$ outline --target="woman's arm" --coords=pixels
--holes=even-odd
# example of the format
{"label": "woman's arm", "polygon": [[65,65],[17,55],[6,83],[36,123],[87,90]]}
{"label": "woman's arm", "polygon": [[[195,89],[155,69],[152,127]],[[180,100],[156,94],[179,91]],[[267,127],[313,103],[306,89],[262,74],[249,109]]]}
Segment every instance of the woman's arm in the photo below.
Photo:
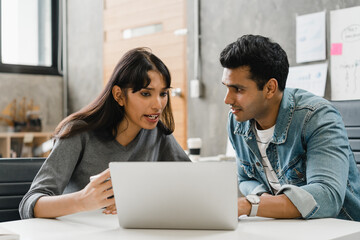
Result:
{"label": "woman's arm", "polygon": [[110,205],[115,204],[114,198],[108,198],[113,195],[112,184],[111,180],[106,180],[110,178],[110,173],[109,168],[100,174],[99,177],[92,181],[83,189],[77,192],[56,196],[46,196],[39,198],[35,205],[34,210],[34,216],[44,218],[52,218],[84,211],[99,209]]}
{"label": "woman's arm", "polygon": [[[84,152],[84,149],[93,149],[91,134],[85,133],[81,133],[65,139],[58,139],[52,151],[34,179],[30,189],[23,198],[19,206],[19,212],[22,219],[37,217],[52,217],[80,211],[83,209],[89,209],[84,201],[80,201],[82,197],[96,191],[100,186],[95,186],[97,181],[89,185],[89,177],[85,172],[96,174],[107,167],[102,162],[94,163],[92,167],[88,165],[95,161],[102,161],[98,157]],[[97,165],[100,170],[95,170]],[[65,191],[72,194],[64,194]],[[83,159],[84,154],[88,157]]]}

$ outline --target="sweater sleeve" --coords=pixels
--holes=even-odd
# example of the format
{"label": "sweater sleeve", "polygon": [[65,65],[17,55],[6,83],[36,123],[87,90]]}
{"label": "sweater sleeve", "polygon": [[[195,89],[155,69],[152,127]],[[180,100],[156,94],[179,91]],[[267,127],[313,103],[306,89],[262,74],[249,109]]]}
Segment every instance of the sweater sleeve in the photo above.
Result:
{"label": "sweater sleeve", "polygon": [[44,163],[35,177],[28,192],[24,196],[19,206],[19,212],[22,219],[33,218],[34,216],[34,207],[38,199],[43,196],[50,196],[61,195],[67,185],[78,162],[81,157],[81,153],[83,148],[82,134],[78,134],[72,137],[64,139],[58,139],[55,144],[52,151]]}

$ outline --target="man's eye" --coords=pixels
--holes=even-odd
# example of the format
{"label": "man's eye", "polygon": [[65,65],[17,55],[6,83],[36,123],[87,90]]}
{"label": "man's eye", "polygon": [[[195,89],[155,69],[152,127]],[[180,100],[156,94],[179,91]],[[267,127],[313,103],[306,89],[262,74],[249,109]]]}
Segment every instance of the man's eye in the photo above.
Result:
{"label": "man's eye", "polygon": [[236,92],[243,92],[245,90],[242,88],[236,88]]}
{"label": "man's eye", "polygon": [[232,87],[232,90],[236,92],[239,92],[240,90],[240,89],[236,87]]}

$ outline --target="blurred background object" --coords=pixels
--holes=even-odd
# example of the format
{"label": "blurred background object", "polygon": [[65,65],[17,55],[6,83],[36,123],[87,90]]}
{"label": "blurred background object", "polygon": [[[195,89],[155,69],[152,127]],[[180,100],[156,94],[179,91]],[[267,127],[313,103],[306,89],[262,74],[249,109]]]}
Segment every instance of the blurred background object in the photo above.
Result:
{"label": "blurred background object", "polygon": [[[26,97],[23,97],[20,102],[15,99],[6,106],[1,113],[0,120],[8,126],[8,132],[40,132],[42,129],[40,114],[40,107],[34,104],[33,99],[27,100]],[[19,104],[16,103],[19,102]]]}

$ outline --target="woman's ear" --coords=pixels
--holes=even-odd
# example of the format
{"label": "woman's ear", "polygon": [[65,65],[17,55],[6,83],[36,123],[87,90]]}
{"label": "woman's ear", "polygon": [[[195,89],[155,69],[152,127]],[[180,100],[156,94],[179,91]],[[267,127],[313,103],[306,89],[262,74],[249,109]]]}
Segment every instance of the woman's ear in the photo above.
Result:
{"label": "woman's ear", "polygon": [[115,85],[112,89],[112,94],[116,102],[118,102],[120,106],[124,106],[123,96],[122,95],[122,91],[120,87]]}

